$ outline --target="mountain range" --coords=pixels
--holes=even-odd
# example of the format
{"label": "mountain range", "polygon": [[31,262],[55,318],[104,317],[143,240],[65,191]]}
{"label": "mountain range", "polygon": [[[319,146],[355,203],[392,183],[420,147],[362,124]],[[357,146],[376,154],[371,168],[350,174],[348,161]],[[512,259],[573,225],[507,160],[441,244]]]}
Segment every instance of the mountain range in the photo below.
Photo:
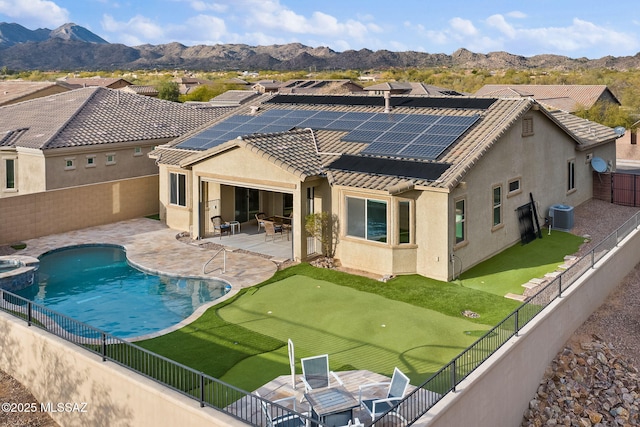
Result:
{"label": "mountain range", "polygon": [[376,51],[366,49],[337,52],[327,47],[311,47],[296,43],[266,46],[251,46],[243,44],[227,44],[187,46],[175,42],[161,45],[142,45],[133,47],[108,42],[85,28],[72,23],[65,24],[54,30],[44,29],[30,30],[16,23],[0,23],[0,66],[13,70],[60,70],[64,71],[130,69],[170,69],[174,68],[198,70],[293,70],[310,69],[319,70],[342,69],[385,69],[393,67],[451,67],[493,69],[529,69],[537,68],[567,70],[585,68],[607,68],[621,70],[640,68],[640,53],[633,56],[618,57],[608,56],[598,59],[576,58],[549,54],[526,57],[505,52],[475,53],[465,49],[460,49],[450,55],[440,53]]}

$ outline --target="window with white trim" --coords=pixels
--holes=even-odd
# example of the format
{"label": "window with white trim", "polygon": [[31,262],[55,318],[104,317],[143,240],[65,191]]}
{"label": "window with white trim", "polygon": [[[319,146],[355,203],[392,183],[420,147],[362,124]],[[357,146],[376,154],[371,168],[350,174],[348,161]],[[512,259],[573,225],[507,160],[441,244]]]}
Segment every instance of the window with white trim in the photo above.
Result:
{"label": "window with white trim", "polygon": [[134,156],[143,156],[142,147],[134,147]]}
{"label": "window with white trim", "polygon": [[86,158],[86,163],[85,167],[89,168],[94,167],[96,167],[96,156],[94,155],[87,155]]}
{"label": "window with white trim", "polygon": [[575,159],[570,159],[567,163],[567,191],[571,191],[575,190]]}
{"label": "window with white trim", "polygon": [[75,157],[64,158],[65,162],[65,170],[74,170],[76,169],[75,162]]}
{"label": "window with white trim", "polygon": [[186,175],[179,173],[170,173],[170,204],[180,206],[186,206]]}
{"label": "window with white trim", "polygon": [[511,196],[517,194],[521,192],[521,182],[520,177],[516,179],[510,180],[508,183],[508,192],[507,196]]}
{"label": "window with white trim", "polygon": [[114,153],[107,153],[106,155],[105,153],[106,159],[106,165],[112,165],[116,164],[116,154]]}
{"label": "window with white trim", "polygon": [[16,169],[15,167],[16,163],[15,159],[5,159],[5,181],[4,185],[5,189],[12,190],[16,190]]}
{"label": "window with white trim", "polygon": [[347,215],[347,221],[346,235],[361,238],[372,241],[387,242],[387,202],[385,201],[364,198],[346,197]]}
{"label": "window with white trim", "polygon": [[455,243],[458,244],[464,242],[466,239],[466,206],[465,199],[461,199],[455,202]]}
{"label": "window with white trim", "polygon": [[499,185],[494,187],[492,192],[493,196],[492,208],[493,212],[493,224],[492,222],[493,227],[499,226],[502,222],[502,187],[503,186]]}

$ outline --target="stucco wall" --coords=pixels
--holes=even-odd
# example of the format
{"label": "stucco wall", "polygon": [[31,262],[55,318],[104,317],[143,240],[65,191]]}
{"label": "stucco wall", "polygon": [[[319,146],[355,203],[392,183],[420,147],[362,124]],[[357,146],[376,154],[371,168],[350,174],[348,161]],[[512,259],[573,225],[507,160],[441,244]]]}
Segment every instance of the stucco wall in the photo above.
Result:
{"label": "stucco wall", "polygon": [[640,234],[637,229],[582,277],[567,291],[547,307],[533,320],[522,329],[519,336],[512,338],[471,375],[457,387],[457,392],[448,394],[414,425],[434,427],[464,426],[493,427],[520,425],[524,412],[535,393],[547,366],[578,327],[596,310],[627,274],[637,264],[640,251]]}
{"label": "stucco wall", "polygon": [[[466,220],[467,244],[455,248],[455,253],[461,260],[463,267],[467,269],[488,258],[519,241],[520,235],[516,208],[530,202],[530,192],[534,199],[541,227],[551,205],[558,204],[576,206],[590,199],[593,193],[593,179],[592,168],[586,154],[615,160],[615,144],[610,144],[586,151],[576,151],[576,143],[540,112],[532,111],[535,132],[533,136],[521,138],[522,124],[517,122],[505,134],[479,161],[464,178],[465,186],[454,190],[449,207],[450,212],[454,211],[454,201],[461,198],[466,199]],[[502,186],[502,226],[493,228],[493,188],[498,185]],[[567,191],[569,159],[575,160],[575,190]],[[509,193],[509,181],[520,179],[520,192]],[[451,226],[449,238],[454,241],[454,230]],[[451,212],[450,219],[452,225],[455,220]]]}
{"label": "stucco wall", "polygon": [[[65,427],[106,426],[166,427],[181,426],[220,426],[244,426],[247,425],[210,408],[200,408],[197,402],[110,362],[103,362],[100,358],[37,328],[31,327],[5,313],[0,312],[0,328],[3,332],[0,336],[0,368],[28,387],[38,402],[46,404],[68,403],[79,410],[67,412],[49,412],[56,422]],[[20,404],[28,404],[36,402],[13,402]]]}
{"label": "stucco wall", "polygon": [[23,195],[0,200],[0,245],[37,237],[95,226],[158,213],[158,175],[143,177]]}

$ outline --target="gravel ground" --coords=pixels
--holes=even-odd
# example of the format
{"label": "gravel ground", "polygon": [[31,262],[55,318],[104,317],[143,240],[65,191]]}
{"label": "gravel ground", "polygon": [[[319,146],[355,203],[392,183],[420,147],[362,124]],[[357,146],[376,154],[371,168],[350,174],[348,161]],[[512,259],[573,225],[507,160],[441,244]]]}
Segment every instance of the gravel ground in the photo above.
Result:
{"label": "gravel ground", "polygon": [[[567,344],[579,352],[581,342],[592,342],[594,335],[600,340],[612,344],[616,351],[630,360],[636,367],[640,367],[640,263],[626,277],[602,305],[574,334]],[[596,244],[604,239],[640,209],[618,206],[596,200],[592,200],[574,208],[574,224],[573,233],[583,236],[588,236],[576,255],[581,256],[588,253]],[[0,402],[11,402],[15,403],[36,402],[34,397],[16,381],[4,372],[0,371]],[[54,426],[58,425],[46,414],[37,412],[32,414],[28,413],[0,413],[0,426]],[[0,247],[0,255],[13,253],[12,249],[8,247]]]}

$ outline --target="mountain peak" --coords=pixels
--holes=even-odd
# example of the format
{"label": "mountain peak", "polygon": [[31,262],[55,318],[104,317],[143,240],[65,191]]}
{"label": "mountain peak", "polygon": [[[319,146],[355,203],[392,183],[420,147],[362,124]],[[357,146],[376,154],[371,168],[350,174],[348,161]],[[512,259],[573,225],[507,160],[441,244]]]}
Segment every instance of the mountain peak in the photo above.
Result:
{"label": "mountain peak", "polygon": [[73,23],[68,23],[61,26],[54,30],[44,29],[30,30],[16,23],[10,23],[0,22],[0,48],[12,46],[23,43],[32,42],[41,42],[49,39],[56,38],[64,40],[72,40],[98,44],[108,44],[108,42],[85,28]]}

